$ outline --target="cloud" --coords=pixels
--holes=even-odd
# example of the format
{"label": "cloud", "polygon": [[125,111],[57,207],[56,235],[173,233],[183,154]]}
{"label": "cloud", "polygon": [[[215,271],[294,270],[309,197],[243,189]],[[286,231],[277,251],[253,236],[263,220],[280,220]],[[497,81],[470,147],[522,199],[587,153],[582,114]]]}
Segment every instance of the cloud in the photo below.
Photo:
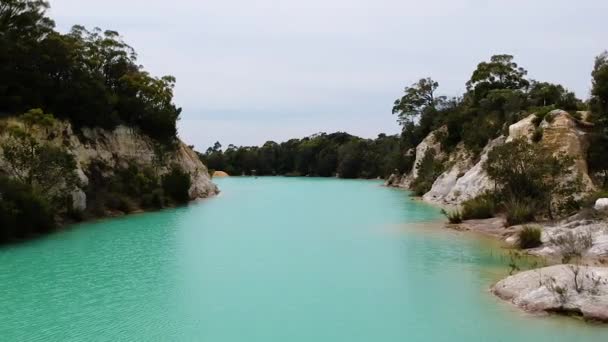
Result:
{"label": "cloud", "polygon": [[[67,30],[74,23],[116,29],[138,50],[141,63],[155,75],[173,74],[177,77],[176,102],[185,109],[180,126],[182,136],[196,145],[207,145],[217,140],[227,143],[244,144],[283,137],[324,128],[360,132],[370,137],[382,132],[396,132],[398,128],[390,112],[392,102],[399,96],[404,87],[422,77],[431,76],[441,83],[440,91],[448,95],[459,95],[477,63],[497,53],[513,53],[520,64],[530,71],[530,77],[563,84],[584,98],[588,95],[593,57],[608,47],[605,43],[608,29],[603,17],[608,10],[608,1],[535,0],[490,1],[484,0],[317,0],[297,1],[275,0],[163,0],[53,0],[51,13],[61,30]],[[205,134],[193,133],[192,127],[201,127]],[[232,126],[239,127],[239,134],[230,133]]]}

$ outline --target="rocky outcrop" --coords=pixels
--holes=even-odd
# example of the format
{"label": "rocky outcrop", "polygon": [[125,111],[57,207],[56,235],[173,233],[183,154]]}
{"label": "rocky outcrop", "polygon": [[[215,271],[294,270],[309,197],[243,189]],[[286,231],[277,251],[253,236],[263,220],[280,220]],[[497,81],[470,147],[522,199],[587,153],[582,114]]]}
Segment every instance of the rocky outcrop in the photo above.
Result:
{"label": "rocky outcrop", "polygon": [[532,312],[545,312],[581,315],[586,319],[608,322],[608,268],[570,265],[557,265],[534,270],[522,272],[500,281],[492,287],[492,292],[504,300],[508,301],[525,310]]}
{"label": "rocky outcrop", "polygon": [[[565,111],[555,110],[547,114],[538,127],[535,123],[536,115],[532,114],[509,127],[509,135],[499,137],[489,142],[478,158],[468,153],[462,144],[447,156],[441,150],[437,137],[445,128],[430,133],[416,149],[416,163],[423,158],[427,150],[434,149],[446,166],[446,170],[435,181],[430,191],[423,196],[424,200],[442,205],[456,206],[467,200],[482,194],[495,186],[484,171],[483,166],[490,151],[497,146],[518,139],[525,139],[531,141],[537,130],[543,134],[540,143],[547,147],[557,155],[563,155],[571,157],[574,161],[573,174],[580,178],[582,185],[582,194],[587,193],[595,189],[588,172],[586,161],[586,155],[588,146],[587,135],[588,124],[578,121]],[[386,185],[408,188],[418,175],[416,167],[408,174],[399,176],[395,175],[388,180]]]}
{"label": "rocky outcrop", "polygon": [[516,139],[523,139],[530,140],[534,133],[536,129],[534,122],[536,115],[532,114],[524,119],[514,124],[509,127],[509,134],[505,142],[510,142]]}
{"label": "rocky outcrop", "polygon": [[[74,156],[77,164],[77,173],[80,179],[81,188],[74,191],[72,195],[74,208],[82,210],[86,209],[87,200],[84,191],[89,181],[88,177],[89,167],[94,163],[104,164],[106,173],[112,174],[117,168],[126,167],[132,163],[142,167],[150,167],[155,169],[159,176],[166,174],[175,166],[190,174],[192,184],[189,192],[191,199],[208,197],[218,193],[218,187],[211,182],[207,168],[202,163],[194,151],[179,140],[175,148],[169,149],[157,143],[152,139],[135,129],[124,126],[119,126],[112,130],[84,128],[77,132],[73,131],[71,123],[60,121],[52,128],[29,131],[35,138],[66,149],[70,153]],[[10,119],[7,125],[23,125],[18,120]],[[0,134],[0,140],[8,138],[7,132]]]}
{"label": "rocky outcrop", "polygon": [[[386,183],[386,185],[408,189],[412,183],[418,176],[418,170],[416,166],[418,165],[428,151],[434,151],[436,160],[445,158],[445,154],[442,153],[441,148],[441,144],[439,136],[447,131],[447,127],[443,127],[430,133],[415,149],[415,159],[412,170],[410,173],[399,176],[400,175],[393,175]],[[414,153],[413,150],[407,153]]]}
{"label": "rocky outcrop", "polygon": [[[489,190],[493,189],[495,185],[483,169],[483,165],[487,159],[488,153],[495,147],[504,143],[505,137],[500,137],[490,142],[484,149],[478,161],[473,163],[470,156],[467,156],[468,160],[466,159],[454,163],[452,167],[438,178],[429,192],[422,197],[426,200],[435,203],[447,205],[457,205],[467,200],[478,196]],[[474,165],[467,169],[462,166]]]}
{"label": "rocky outcrop", "polygon": [[568,113],[562,110],[555,110],[547,114],[540,127],[543,131],[543,135],[541,143],[547,147],[556,154],[559,154],[571,157],[574,161],[573,167],[575,172],[580,178],[585,192],[595,191],[595,187],[588,173],[588,168],[586,160],[587,151],[589,146],[587,129],[586,125],[582,124],[576,120]]}

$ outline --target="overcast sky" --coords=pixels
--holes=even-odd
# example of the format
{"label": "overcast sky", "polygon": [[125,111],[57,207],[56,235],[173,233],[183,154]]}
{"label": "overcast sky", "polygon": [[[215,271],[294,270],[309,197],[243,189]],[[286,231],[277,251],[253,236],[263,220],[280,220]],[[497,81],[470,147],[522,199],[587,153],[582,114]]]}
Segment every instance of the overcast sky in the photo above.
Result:
{"label": "overcast sky", "polygon": [[417,0],[135,0],[51,0],[51,13],[60,31],[67,31],[74,24],[117,30],[138,51],[140,63],[155,76],[170,74],[177,77],[175,102],[184,109],[179,126],[181,138],[201,151],[217,140],[224,145],[257,145],[269,140],[281,141],[320,132],[344,131],[366,137],[374,137],[380,133],[397,133],[399,129],[391,112],[392,103],[401,94],[403,87],[422,77],[430,76],[440,82],[440,92],[447,95],[459,95],[477,63],[499,53],[512,53],[519,64],[527,69],[531,78],[563,84],[583,98],[588,98],[593,58],[608,47],[607,0]]}

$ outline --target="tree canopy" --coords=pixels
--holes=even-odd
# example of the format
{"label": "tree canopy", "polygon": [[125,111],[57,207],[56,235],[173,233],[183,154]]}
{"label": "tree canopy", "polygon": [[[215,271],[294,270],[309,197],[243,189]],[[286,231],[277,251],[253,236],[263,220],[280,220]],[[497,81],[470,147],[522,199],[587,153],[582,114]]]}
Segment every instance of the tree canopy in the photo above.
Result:
{"label": "tree canopy", "polygon": [[82,26],[74,26],[68,34],[62,34],[54,30],[54,22],[45,15],[49,7],[48,2],[39,0],[3,0],[0,4],[0,114],[13,115],[25,112],[32,108],[41,108],[45,111],[54,113],[57,118],[67,119],[78,128],[82,126],[112,128],[119,124],[137,127],[150,136],[164,143],[172,143],[177,134],[176,123],[182,111],[173,104],[173,90],[176,80],[171,76],[153,77],[138,64],[135,50],[124,42],[118,32],[96,28],[90,31]]}

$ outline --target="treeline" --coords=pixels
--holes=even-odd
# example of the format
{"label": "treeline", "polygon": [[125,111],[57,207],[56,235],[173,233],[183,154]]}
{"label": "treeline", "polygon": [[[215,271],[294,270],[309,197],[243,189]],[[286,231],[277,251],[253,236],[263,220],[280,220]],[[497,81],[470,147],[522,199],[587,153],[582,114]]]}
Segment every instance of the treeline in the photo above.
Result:
{"label": "treeline", "polygon": [[224,151],[219,141],[200,156],[203,162],[212,170],[221,170],[233,175],[272,175],[338,177],[347,178],[367,178],[386,177],[396,170],[403,169],[400,147],[400,140],[398,136],[389,136],[382,134],[375,139],[364,139],[344,133],[321,133],[301,139],[294,139],[281,143],[270,141],[259,147],[238,147],[231,145]]}
{"label": "treeline", "polygon": [[175,79],[169,76],[159,78],[151,76],[137,62],[137,53],[114,31],[103,31],[97,27],[91,31],[81,26],[74,26],[68,34],[62,34],[54,30],[54,22],[45,15],[50,6],[46,0],[1,0],[0,5],[0,114],[7,116],[23,113],[34,108],[40,108],[60,119],[68,119],[76,128],[81,126],[112,128],[121,123],[139,128],[146,134],[164,143],[172,143],[177,135],[176,123],[182,110],[173,104],[173,90]]}

